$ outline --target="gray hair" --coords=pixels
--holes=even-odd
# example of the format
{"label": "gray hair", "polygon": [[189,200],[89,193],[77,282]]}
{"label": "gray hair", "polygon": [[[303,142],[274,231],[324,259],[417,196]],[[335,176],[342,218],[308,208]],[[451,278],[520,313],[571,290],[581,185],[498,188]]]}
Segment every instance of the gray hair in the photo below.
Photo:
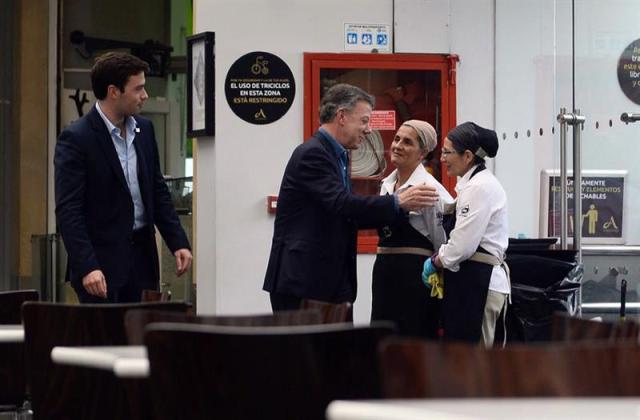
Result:
{"label": "gray hair", "polygon": [[347,84],[336,84],[325,93],[320,103],[319,114],[320,123],[323,124],[331,122],[339,109],[345,109],[351,112],[359,101],[364,101],[371,105],[372,109],[375,105],[375,101],[374,97],[358,87]]}

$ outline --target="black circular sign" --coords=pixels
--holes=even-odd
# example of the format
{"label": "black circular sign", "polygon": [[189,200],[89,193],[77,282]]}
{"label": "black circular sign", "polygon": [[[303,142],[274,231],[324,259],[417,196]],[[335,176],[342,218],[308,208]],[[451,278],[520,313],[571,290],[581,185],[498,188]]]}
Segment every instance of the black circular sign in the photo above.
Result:
{"label": "black circular sign", "polygon": [[618,79],[621,89],[630,100],[636,104],[640,104],[640,40],[634,40],[623,52],[618,63]]}
{"label": "black circular sign", "polygon": [[247,54],[236,60],[227,73],[225,84],[225,92],[228,104],[236,115],[245,121],[255,124],[269,124],[281,118],[290,108],[295,95],[295,82],[291,70],[283,60],[272,54],[267,52],[256,51]]}

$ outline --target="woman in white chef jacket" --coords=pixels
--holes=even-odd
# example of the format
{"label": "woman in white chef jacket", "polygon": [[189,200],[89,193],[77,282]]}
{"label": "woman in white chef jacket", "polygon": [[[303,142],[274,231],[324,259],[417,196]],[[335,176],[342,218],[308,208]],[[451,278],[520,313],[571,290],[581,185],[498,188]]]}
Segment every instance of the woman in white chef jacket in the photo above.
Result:
{"label": "woman in white chef jacket", "polygon": [[482,341],[486,346],[492,346],[498,317],[506,305],[510,292],[508,268],[504,262],[508,241],[507,201],[505,192],[497,179],[485,166],[484,157],[495,157],[498,149],[498,140],[495,132],[481,127],[471,122],[466,122],[451,130],[444,141],[441,153],[441,160],[449,175],[459,177],[455,189],[457,193],[455,216],[455,225],[450,233],[448,242],[440,247],[437,253],[425,261],[423,279],[438,270],[444,269],[444,296],[442,312],[445,339],[472,342]]}

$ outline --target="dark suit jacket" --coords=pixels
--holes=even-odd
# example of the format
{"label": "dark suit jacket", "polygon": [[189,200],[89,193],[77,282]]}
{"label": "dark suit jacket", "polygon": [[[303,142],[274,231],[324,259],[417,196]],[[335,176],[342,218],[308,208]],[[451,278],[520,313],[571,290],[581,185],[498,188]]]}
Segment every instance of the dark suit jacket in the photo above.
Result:
{"label": "dark suit jacket", "polygon": [[[55,193],[57,222],[68,254],[67,279],[76,287],[81,286],[83,277],[91,271],[99,269],[104,273],[108,286],[124,284],[129,274],[132,261],[132,240],[134,216],[133,202],[117,154],[107,127],[94,106],[89,113],[63,130],[56,145],[54,161],[55,169]],[[189,242],[176,214],[159,166],[159,160],[153,125],[149,120],[135,116],[139,129],[133,142],[137,156],[139,185],[149,227],[157,226],[163,238],[172,252],[182,248],[189,248]],[[157,252],[154,245],[153,255],[157,273]],[[151,228],[148,235],[153,235],[155,229]]]}
{"label": "dark suit jacket", "polygon": [[342,175],[334,149],[328,139],[318,131],[307,141],[296,148],[287,164],[279,192],[271,252],[263,287],[266,291],[331,302],[342,299],[344,289],[350,289],[348,300],[355,300],[357,287],[356,280],[356,265],[357,229],[390,223],[405,215],[396,209],[393,196],[359,196],[349,193],[343,185]]}

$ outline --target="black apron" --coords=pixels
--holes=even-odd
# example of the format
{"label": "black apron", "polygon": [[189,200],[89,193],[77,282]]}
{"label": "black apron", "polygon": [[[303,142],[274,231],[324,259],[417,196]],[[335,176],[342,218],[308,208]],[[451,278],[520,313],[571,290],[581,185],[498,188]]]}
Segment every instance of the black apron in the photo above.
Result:
{"label": "black apron", "polygon": [[[428,257],[421,255],[405,253],[401,254],[378,254],[373,268],[372,289],[372,321],[379,320],[388,320],[395,323],[399,334],[407,336],[412,336],[428,338],[437,338],[440,324],[440,300],[431,297],[429,289],[422,283],[421,276],[424,262]],[[407,247],[420,248],[433,251],[433,245],[429,240],[410,225],[408,218],[403,221],[378,229],[379,241],[379,247],[386,247],[390,248]]]}
{"label": "black apron", "polygon": [[[444,297],[442,305],[442,314],[445,340],[476,342],[481,340],[483,317],[493,266],[489,264],[467,260],[461,263],[459,271],[454,272],[444,269]],[[449,229],[447,235],[455,225],[455,213],[448,216],[446,224]],[[470,179],[486,168],[482,163],[473,172]],[[476,252],[488,253],[483,249],[479,247]]]}

